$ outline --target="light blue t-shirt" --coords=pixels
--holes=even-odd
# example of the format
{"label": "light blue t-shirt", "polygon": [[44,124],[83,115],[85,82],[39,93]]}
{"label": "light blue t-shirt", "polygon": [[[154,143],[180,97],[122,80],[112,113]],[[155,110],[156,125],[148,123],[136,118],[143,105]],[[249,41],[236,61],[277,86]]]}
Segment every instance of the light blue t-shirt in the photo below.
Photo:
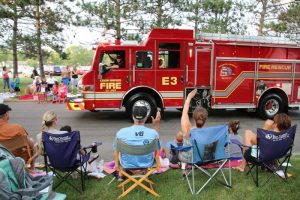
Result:
{"label": "light blue t-shirt", "polygon": [[[131,145],[136,145],[136,146],[148,144],[152,142],[155,138],[158,138],[158,134],[156,130],[149,128],[148,128],[144,126],[134,125],[129,127],[123,128],[118,131],[116,135],[117,138],[122,140],[125,143]],[[122,167],[127,168],[144,168],[152,166],[154,161],[154,154],[153,153],[143,156],[134,156],[126,154],[121,154],[120,157],[120,163]]]}

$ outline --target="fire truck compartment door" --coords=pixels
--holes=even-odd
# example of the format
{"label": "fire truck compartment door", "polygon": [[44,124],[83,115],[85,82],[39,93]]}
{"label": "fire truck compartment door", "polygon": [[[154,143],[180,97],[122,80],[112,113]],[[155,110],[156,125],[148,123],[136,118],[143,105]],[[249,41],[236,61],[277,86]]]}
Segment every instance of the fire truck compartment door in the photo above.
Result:
{"label": "fire truck compartment door", "polygon": [[254,92],[255,86],[254,88],[255,76],[255,62],[240,61],[234,60],[223,60],[219,59],[221,60],[217,60],[215,71],[214,84],[215,97],[213,99],[213,104],[234,104],[238,103],[249,104],[253,104],[254,100]]}

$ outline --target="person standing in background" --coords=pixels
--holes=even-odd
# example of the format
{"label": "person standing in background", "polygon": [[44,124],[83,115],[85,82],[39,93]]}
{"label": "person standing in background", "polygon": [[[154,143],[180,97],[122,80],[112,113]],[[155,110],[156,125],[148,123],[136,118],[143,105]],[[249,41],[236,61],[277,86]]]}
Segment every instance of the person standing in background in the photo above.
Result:
{"label": "person standing in background", "polygon": [[77,93],[79,89],[78,86],[78,72],[76,66],[74,66],[71,72],[71,79],[72,77],[71,82],[71,92],[74,93],[74,87],[78,88],[77,89]]}
{"label": "person standing in background", "polygon": [[56,80],[57,82],[56,78],[54,78],[52,73],[50,73],[49,77],[46,82],[47,82],[48,87],[47,88],[48,93],[50,91],[51,91],[52,88],[55,82]]}
{"label": "person standing in background", "polygon": [[5,65],[3,68],[2,74],[3,80],[3,92],[5,92],[7,86],[8,91],[10,91],[10,90],[9,75],[8,75],[10,72],[7,68]]}
{"label": "person standing in background", "polygon": [[31,77],[33,79],[35,79],[36,76],[40,76],[39,75],[37,71],[36,67],[34,67]]}
{"label": "person standing in background", "polygon": [[20,78],[19,80],[18,74],[13,75],[15,76],[14,81],[14,90],[17,96],[19,96],[20,92]]}

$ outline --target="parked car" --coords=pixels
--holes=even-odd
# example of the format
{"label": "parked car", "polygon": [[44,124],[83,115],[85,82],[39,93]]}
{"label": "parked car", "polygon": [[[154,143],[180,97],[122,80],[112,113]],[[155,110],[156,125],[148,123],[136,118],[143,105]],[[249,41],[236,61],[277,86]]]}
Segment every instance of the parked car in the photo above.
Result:
{"label": "parked car", "polygon": [[54,66],[53,69],[53,73],[52,71],[53,76],[61,76],[61,74],[62,72],[60,67],[58,66]]}

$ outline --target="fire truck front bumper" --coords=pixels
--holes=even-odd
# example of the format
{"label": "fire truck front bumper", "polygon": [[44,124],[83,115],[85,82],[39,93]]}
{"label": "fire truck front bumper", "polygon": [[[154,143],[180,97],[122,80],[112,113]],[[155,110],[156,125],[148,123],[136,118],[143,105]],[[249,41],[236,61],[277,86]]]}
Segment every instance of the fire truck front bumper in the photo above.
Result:
{"label": "fire truck front bumper", "polygon": [[84,102],[82,97],[68,97],[67,100],[67,109],[70,110],[85,110]]}

